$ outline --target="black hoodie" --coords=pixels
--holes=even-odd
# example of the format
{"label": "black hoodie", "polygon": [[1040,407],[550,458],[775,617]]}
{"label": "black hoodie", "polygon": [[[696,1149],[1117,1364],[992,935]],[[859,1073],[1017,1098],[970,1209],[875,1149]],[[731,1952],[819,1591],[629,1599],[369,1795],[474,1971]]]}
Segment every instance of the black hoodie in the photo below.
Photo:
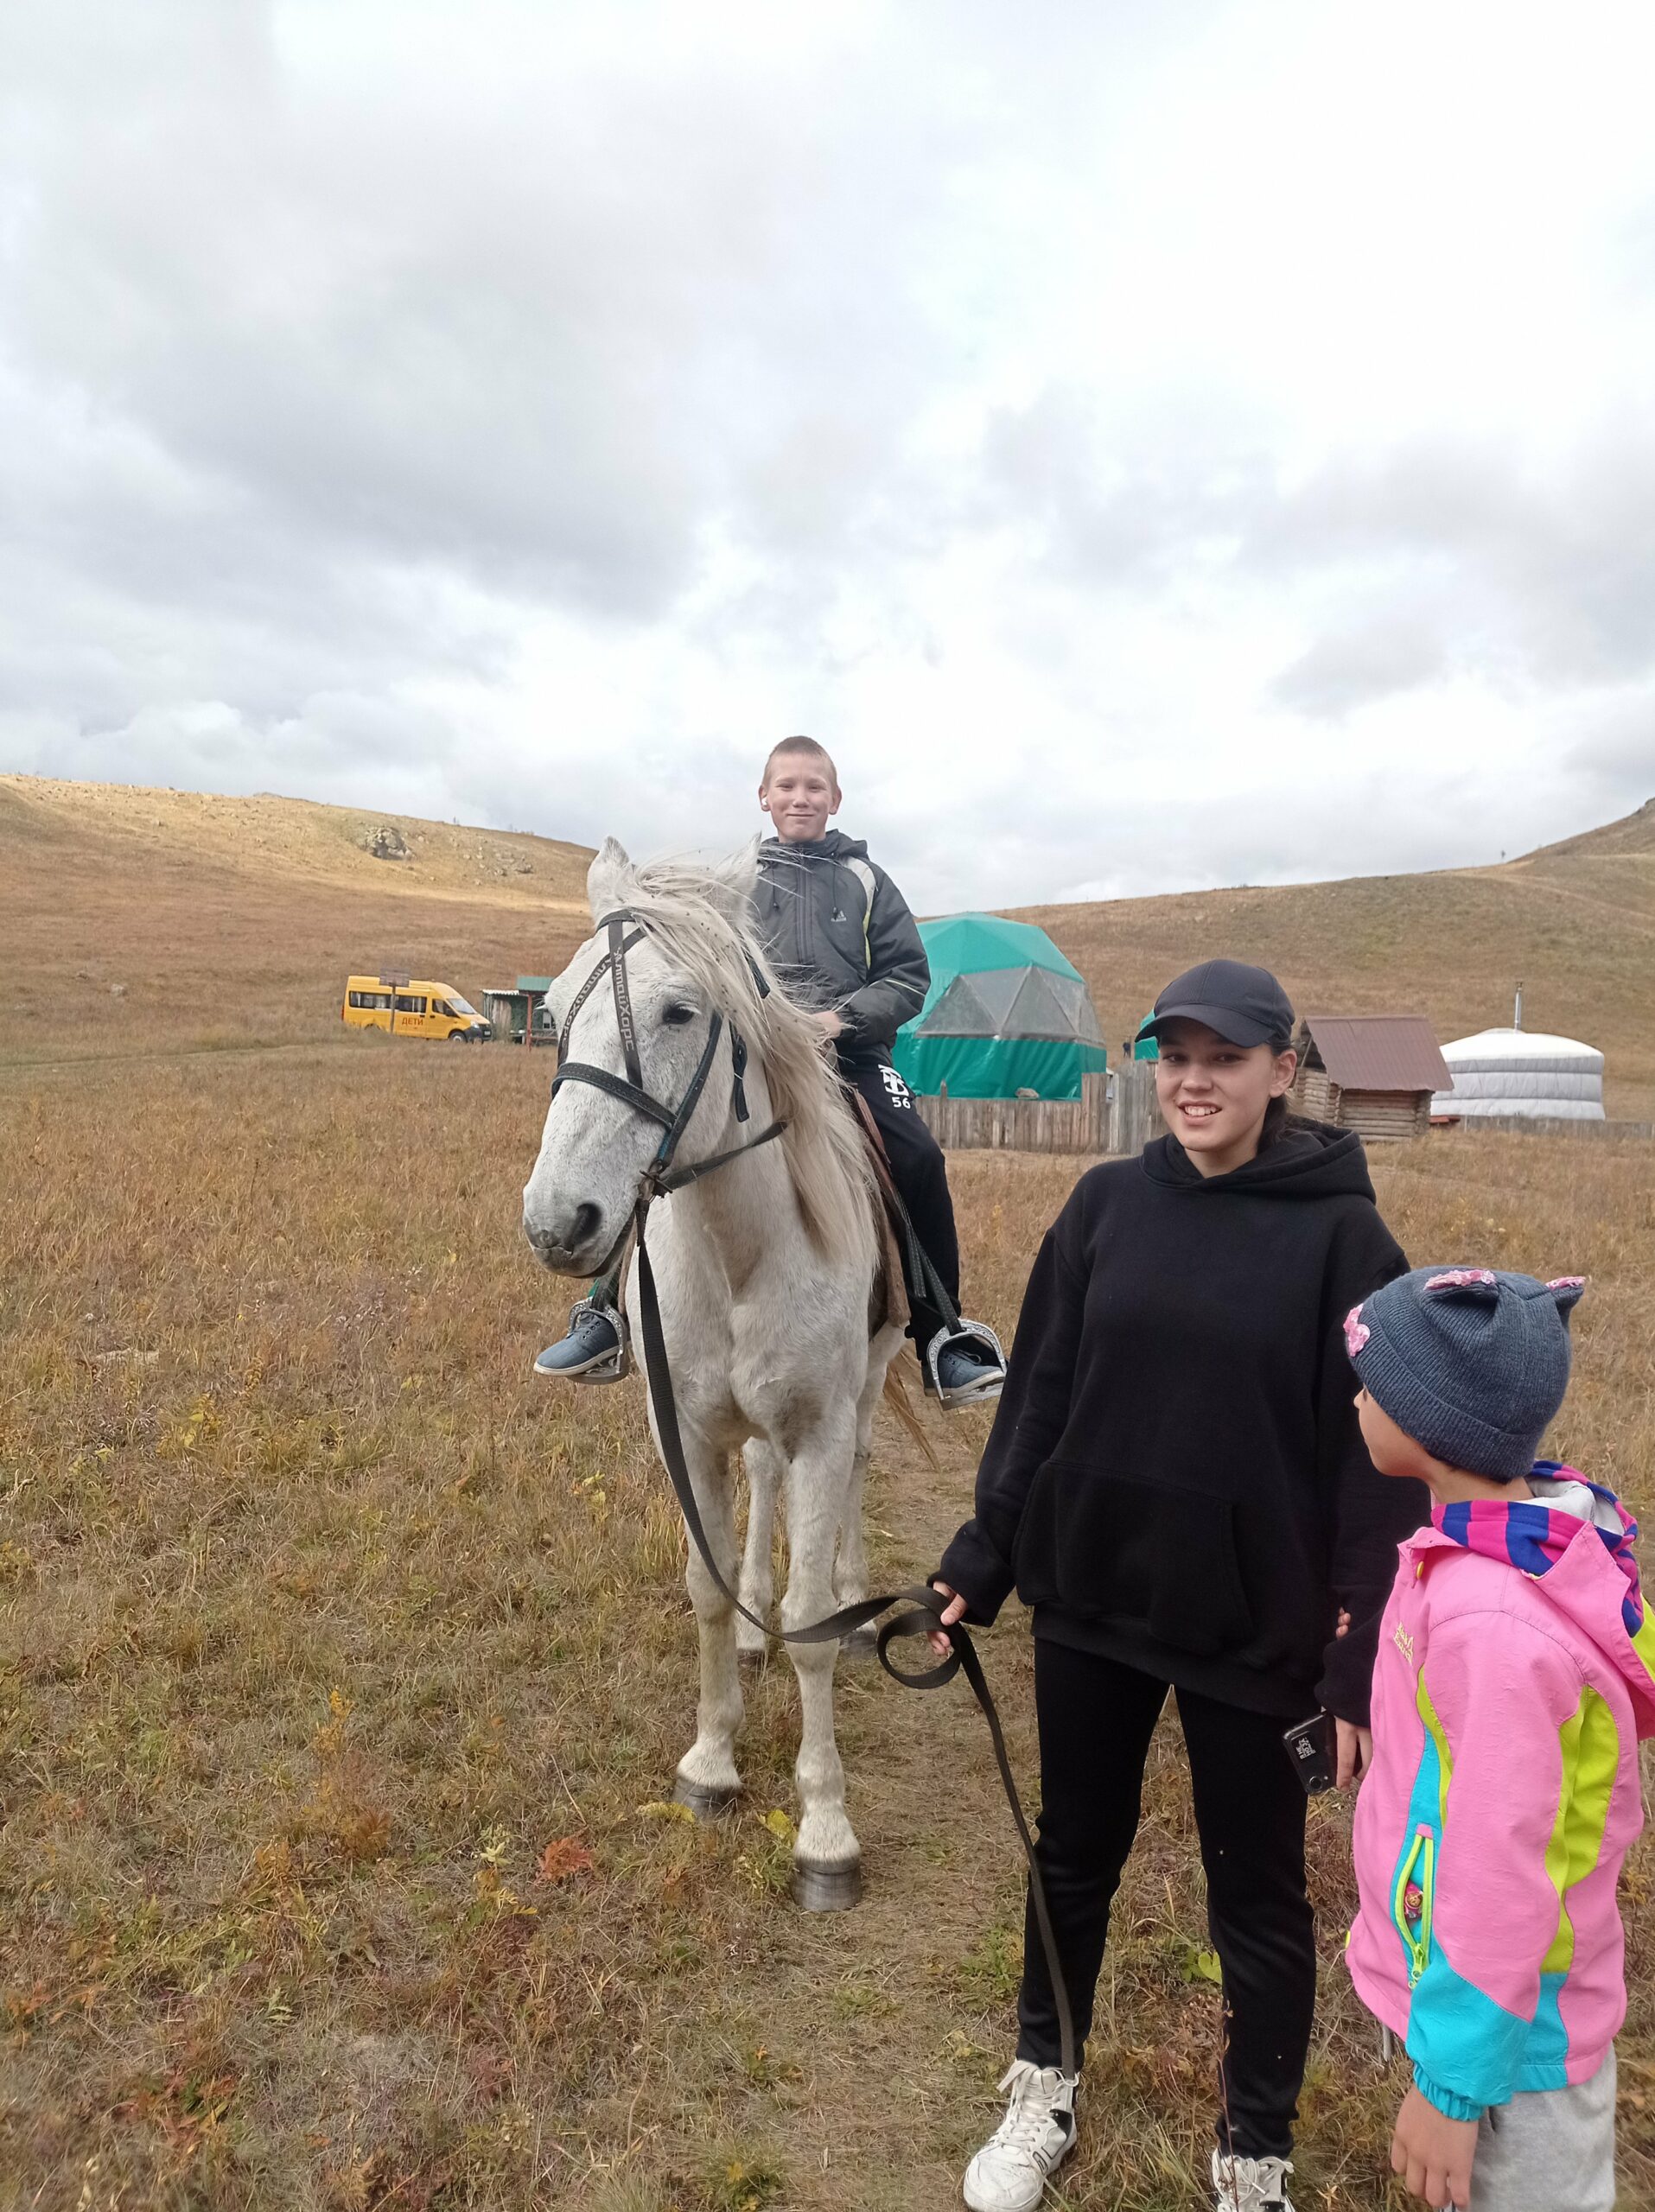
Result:
{"label": "black hoodie", "polygon": [[[991,1621],[1013,1586],[1034,1611],[1034,1633],[1111,1657],[1238,1706],[1294,1719],[1321,1705],[1365,1724],[1379,1615],[1395,1573],[1397,1545],[1428,1517],[1424,1487],[1378,1474],[1361,1442],[1341,1325],[1350,1308],[1409,1265],[1378,1216],[1360,1141],[1353,1133],[1302,1122],[1240,1169],[1204,1179],[1170,1135],[1150,1143],[1138,1160],[1104,1164],[1084,1175],[1043,1243],[1025,1295],[1005,1388],[977,1483],[976,1511],[949,1545],[939,1573],[970,1601],[970,1620]],[[1340,1605],[1353,1617],[1350,1636],[1334,1639]]]}

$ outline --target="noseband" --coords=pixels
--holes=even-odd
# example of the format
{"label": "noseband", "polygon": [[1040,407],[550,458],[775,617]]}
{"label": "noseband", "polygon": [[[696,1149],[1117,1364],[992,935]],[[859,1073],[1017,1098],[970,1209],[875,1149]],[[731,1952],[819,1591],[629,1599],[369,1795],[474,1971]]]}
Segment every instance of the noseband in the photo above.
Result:
{"label": "noseband", "polygon": [[[672,1167],[675,1154],[704,1090],[726,1025],[716,1009],[710,1015],[706,1043],[682,1099],[675,1107],[661,1102],[645,1088],[627,978],[627,954],[649,934],[636,913],[622,908],[603,918],[598,927],[607,933],[608,950],[576,994],[561,1025],[557,1042],[558,1062],[551,1092],[568,1081],[582,1082],[614,1097],[661,1127],[663,1133],[657,1152],[641,1175],[634,1217],[639,1224],[650,1201],[687,1185],[780,1136],[787,1124],[780,1118],[748,1141],[684,1167]],[[566,1057],[574,1020],[606,974],[611,977],[617,1022],[627,1071],[624,1079],[593,1064],[573,1061]],[[749,1119],[744,1082],[748,1055],[745,1040],[732,1026],[729,1032],[734,1111],[739,1122]],[[755,963],[753,975],[761,996],[768,994],[768,985]]]}

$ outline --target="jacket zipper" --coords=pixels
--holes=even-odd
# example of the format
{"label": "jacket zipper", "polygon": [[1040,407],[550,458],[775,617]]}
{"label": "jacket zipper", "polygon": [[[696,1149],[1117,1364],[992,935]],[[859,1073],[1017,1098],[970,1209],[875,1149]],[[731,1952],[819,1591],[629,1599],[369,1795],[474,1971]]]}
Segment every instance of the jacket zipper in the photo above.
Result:
{"label": "jacket zipper", "polygon": [[[1406,1947],[1410,1961],[1409,1987],[1416,1987],[1429,1962],[1433,1917],[1435,1835],[1427,1825],[1416,1830],[1412,1846],[1397,1873],[1393,1891],[1393,1920]],[[1420,1901],[1417,1916],[1410,1915],[1407,1896],[1411,1885],[1419,1890]]]}

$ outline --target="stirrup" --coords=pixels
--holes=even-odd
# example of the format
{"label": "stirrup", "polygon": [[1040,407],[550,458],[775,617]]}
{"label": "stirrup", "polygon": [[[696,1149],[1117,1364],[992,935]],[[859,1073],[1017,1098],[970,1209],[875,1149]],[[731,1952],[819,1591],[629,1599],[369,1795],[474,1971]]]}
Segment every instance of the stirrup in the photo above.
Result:
{"label": "stirrup", "polygon": [[[563,1375],[559,1379],[581,1386],[609,1384],[624,1379],[632,1372],[631,1338],[626,1315],[620,1306],[605,1305],[600,1309],[616,1332],[619,1341],[616,1349],[581,1370]],[[570,1312],[570,1323],[589,1301],[582,1300]]]}
{"label": "stirrup", "polygon": [[624,1312],[617,1306],[604,1309],[618,1335],[619,1342],[616,1351],[572,1379],[580,1384],[606,1384],[624,1379],[632,1372],[631,1339],[630,1332]]}
{"label": "stirrup", "polygon": [[[960,1317],[957,1328],[939,1330],[926,1346],[925,1362],[932,1391],[941,1406],[977,1402],[998,1395],[1003,1382],[1007,1360],[999,1338],[990,1326]],[[997,1377],[965,1392],[946,1391],[939,1381],[939,1362],[943,1353],[952,1347],[990,1351],[998,1370]]]}

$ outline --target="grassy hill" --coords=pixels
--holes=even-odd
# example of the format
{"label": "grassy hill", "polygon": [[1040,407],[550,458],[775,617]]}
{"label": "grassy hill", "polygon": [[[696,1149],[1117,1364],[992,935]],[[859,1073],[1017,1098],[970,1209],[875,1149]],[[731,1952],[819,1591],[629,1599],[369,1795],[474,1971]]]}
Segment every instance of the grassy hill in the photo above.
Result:
{"label": "grassy hill", "polygon": [[[451,983],[471,997],[522,970],[556,970],[584,932],[587,849],[541,838],[271,797],[233,798],[0,776],[0,1062],[342,1038],[336,1012],[347,971],[395,965]],[[1629,1119],[1655,1116],[1655,800],[1626,819],[1500,866],[1028,909],[1086,976],[1109,1038],[1118,1045],[1171,976],[1204,954],[1223,952],[1271,965],[1303,1011],[1423,1010],[1443,1040],[1510,1020],[1513,983],[1524,980],[1527,1025],[1584,1037],[1606,1051],[1608,1111]]]}
{"label": "grassy hill", "polygon": [[34,1061],[232,1044],[321,1041],[344,1035],[337,1017],[347,972],[396,966],[452,984],[470,997],[523,971],[556,970],[584,933],[587,849],[546,839],[261,795],[247,799],[7,775],[0,790],[0,1061]]}
{"label": "grassy hill", "polygon": [[1655,799],[1623,820],[1498,866],[1290,886],[1237,888],[1026,910],[1022,918],[1043,925],[1086,978],[1109,1039],[1115,1046],[1136,1027],[1166,981],[1206,953],[1258,961],[1276,971],[1301,1012],[1423,1011],[1442,1042],[1511,1020],[1514,983],[1525,983],[1525,1026],[1584,1039],[1606,1052],[1606,1107],[1615,1118],[1655,1119]]}

